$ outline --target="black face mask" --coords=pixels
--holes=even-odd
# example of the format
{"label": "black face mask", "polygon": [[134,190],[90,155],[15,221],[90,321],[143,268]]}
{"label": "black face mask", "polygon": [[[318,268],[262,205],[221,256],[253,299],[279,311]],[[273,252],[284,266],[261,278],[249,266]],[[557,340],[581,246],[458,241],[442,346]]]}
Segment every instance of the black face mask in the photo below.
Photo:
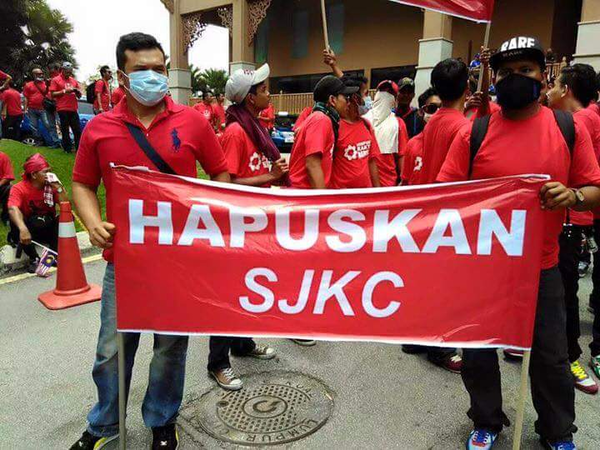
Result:
{"label": "black face mask", "polygon": [[516,110],[524,108],[534,102],[537,102],[540,96],[542,88],[542,82],[533,78],[519,74],[513,73],[499,81],[496,85],[497,100],[499,105],[503,108],[511,110]]}

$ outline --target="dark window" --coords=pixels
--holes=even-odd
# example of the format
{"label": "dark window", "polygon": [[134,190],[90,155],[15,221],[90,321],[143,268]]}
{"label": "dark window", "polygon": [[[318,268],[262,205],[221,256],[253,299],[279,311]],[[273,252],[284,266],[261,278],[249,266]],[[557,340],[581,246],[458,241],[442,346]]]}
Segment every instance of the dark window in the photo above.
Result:
{"label": "dark window", "polygon": [[[270,89],[272,93],[279,93],[282,91],[285,93],[305,93],[312,92],[318,81],[323,77],[331,73],[321,73],[319,74],[301,75],[297,76],[275,77],[270,78]],[[364,76],[364,70],[354,70],[352,71],[344,71],[345,75],[354,76]]]}
{"label": "dark window", "polygon": [[391,80],[397,82],[401,79],[405,77],[409,77],[414,79],[416,75],[416,65],[411,65],[409,66],[404,66],[384,68],[372,69],[371,73],[371,77],[370,84],[371,89],[376,89],[377,85],[382,81],[387,80]]}

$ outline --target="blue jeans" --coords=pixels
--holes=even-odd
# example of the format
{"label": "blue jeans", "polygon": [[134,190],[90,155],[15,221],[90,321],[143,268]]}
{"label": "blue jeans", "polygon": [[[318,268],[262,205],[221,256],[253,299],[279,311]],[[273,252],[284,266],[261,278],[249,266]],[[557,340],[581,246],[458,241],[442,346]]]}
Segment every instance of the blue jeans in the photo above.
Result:
{"label": "blue jeans", "polygon": [[[33,136],[40,142],[44,139],[40,132],[39,123],[41,121],[43,121],[44,111],[42,110],[28,109],[27,113],[30,123],[32,130]],[[49,142],[48,145],[52,145]]]}
{"label": "blue jeans", "polygon": [[48,132],[50,142],[47,143],[48,145],[57,147],[61,145],[61,141],[58,137],[57,130],[57,116],[56,112],[51,113],[47,111],[43,111],[42,119],[44,126]]}
{"label": "blue jeans", "polygon": [[[113,264],[108,264],[105,273],[101,303],[101,326],[98,340],[96,357],[92,374],[97,387],[98,401],[88,415],[88,432],[95,436],[107,437],[118,434],[118,352],[116,328],[115,280]],[[142,407],[142,414],[145,425],[151,428],[164,426],[175,422],[182,400],[184,385],[188,337],[160,335],[154,334],[154,353],[150,366],[149,381]],[[135,355],[138,348],[140,333],[125,333],[125,361],[126,393],[128,397]]]}

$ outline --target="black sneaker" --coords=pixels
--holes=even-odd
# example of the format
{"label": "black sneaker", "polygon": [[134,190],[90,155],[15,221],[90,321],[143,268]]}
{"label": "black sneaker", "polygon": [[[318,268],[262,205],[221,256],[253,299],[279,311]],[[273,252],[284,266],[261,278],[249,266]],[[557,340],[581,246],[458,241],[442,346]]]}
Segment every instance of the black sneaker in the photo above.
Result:
{"label": "black sneaker", "polygon": [[30,261],[26,269],[27,272],[31,274],[37,273],[36,272],[39,262],[39,258],[37,258],[35,259]]}
{"label": "black sneaker", "polygon": [[172,424],[161,427],[152,428],[153,437],[152,450],[176,450],[179,445],[179,441],[178,434],[176,429],[175,424]]}
{"label": "black sneaker", "polygon": [[103,448],[110,442],[118,438],[118,435],[107,437],[98,437],[91,435],[87,430],[82,434],[81,438],[70,447],[70,450],[98,450]]}

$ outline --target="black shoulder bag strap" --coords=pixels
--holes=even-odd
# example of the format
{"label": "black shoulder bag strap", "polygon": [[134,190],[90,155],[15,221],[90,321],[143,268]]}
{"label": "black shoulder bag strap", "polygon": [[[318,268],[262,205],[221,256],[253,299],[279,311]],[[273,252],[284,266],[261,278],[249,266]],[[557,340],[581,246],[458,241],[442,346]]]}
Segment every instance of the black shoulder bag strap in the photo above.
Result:
{"label": "black shoulder bag strap", "polygon": [[560,110],[553,110],[554,116],[558,126],[568,147],[570,153],[572,156],[575,145],[576,135],[575,130],[574,119],[572,114],[568,112]]}
{"label": "black shoulder bag strap", "polygon": [[175,175],[176,173],[151,145],[144,134],[141,129],[129,123],[125,123],[130,133],[145,154],[152,162],[160,172],[168,174]]}
{"label": "black shoulder bag strap", "polygon": [[470,142],[470,148],[469,171],[469,178],[471,178],[474,160],[484,140],[488,130],[490,121],[491,115],[487,115],[482,117],[476,118],[472,126]]}

